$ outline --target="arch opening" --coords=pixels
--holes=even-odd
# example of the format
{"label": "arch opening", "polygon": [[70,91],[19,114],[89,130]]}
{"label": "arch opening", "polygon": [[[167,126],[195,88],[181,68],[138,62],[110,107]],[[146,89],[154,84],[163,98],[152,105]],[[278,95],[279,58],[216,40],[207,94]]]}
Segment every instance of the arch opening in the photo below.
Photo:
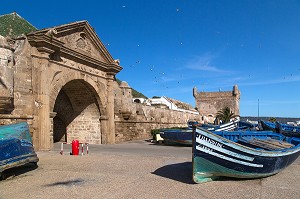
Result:
{"label": "arch opening", "polygon": [[53,110],[56,114],[53,120],[53,142],[70,142],[75,139],[76,139],[83,143],[101,144],[101,135],[100,110],[99,105],[97,101],[97,93],[93,87],[88,83],[86,81],[77,79],[78,80],[72,80],[64,85],[59,92],[56,98]]}

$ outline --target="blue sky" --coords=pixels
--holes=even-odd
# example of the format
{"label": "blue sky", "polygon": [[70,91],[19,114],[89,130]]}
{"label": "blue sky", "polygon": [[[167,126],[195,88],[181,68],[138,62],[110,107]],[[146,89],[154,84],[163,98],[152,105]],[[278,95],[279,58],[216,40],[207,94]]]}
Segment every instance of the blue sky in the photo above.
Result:
{"label": "blue sky", "polygon": [[257,116],[259,103],[259,116],[288,117],[300,117],[300,1],[296,0],[205,0],[138,0],[58,1],[27,1],[1,0],[0,14],[6,14],[15,11],[38,29],[45,28],[82,20],[87,20],[95,30],[101,40],[106,46],[114,59],[120,59],[123,70],[117,75],[118,79],[127,81],[130,86],[143,93],[148,97],[157,96],[165,96],[179,100],[195,106],[195,100],[192,94],[193,87],[197,87],[198,91],[230,91],[236,83],[241,91],[240,108],[241,116]]}

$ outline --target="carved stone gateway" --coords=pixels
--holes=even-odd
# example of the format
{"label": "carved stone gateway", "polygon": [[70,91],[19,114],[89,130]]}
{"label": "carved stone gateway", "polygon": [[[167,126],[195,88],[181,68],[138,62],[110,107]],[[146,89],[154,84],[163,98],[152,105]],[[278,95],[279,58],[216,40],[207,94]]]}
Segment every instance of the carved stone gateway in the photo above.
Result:
{"label": "carved stone gateway", "polygon": [[4,36],[19,36],[14,38],[0,37],[0,125],[25,121],[29,124],[34,146],[38,150],[50,150],[55,142],[65,141],[70,142],[74,139],[91,144],[111,144],[140,139],[150,139],[152,129],[175,127],[185,127],[188,120],[198,120],[198,114],[156,107],[133,102],[133,91],[126,82],[117,83],[115,75],[122,70],[119,60],[113,59],[88,22],[81,21],[46,29],[37,30],[25,20],[15,13],[4,16],[12,19],[11,23],[17,24],[24,23],[30,27],[24,32],[16,34],[4,35],[5,32],[13,33],[18,32],[19,28],[14,31],[9,24],[2,32],[3,26],[0,26],[0,33]]}
{"label": "carved stone gateway", "polygon": [[115,143],[114,108],[114,97],[113,88],[115,80],[115,75],[123,68],[111,56],[87,21],[81,21],[73,23],[32,32],[16,39],[14,45],[8,45],[2,36],[0,40],[1,60],[0,99],[0,123],[3,124],[21,120],[25,120],[30,124],[34,145],[39,150],[50,150],[54,141],[78,139],[82,142],[88,142],[92,144]]}

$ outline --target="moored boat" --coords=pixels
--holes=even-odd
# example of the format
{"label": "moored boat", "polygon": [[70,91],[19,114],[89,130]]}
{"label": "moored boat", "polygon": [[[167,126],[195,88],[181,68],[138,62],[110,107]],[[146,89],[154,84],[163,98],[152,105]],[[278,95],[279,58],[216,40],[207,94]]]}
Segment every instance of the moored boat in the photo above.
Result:
{"label": "moored boat", "polygon": [[24,122],[20,123],[0,126],[0,178],[3,171],[14,167],[18,167],[24,165],[28,163],[32,163],[36,164],[39,160],[34,150],[31,137],[29,130],[28,124]]}
{"label": "moored boat", "polygon": [[276,122],[276,129],[278,129],[278,133],[280,133],[286,136],[292,137],[296,137],[300,138],[300,126],[294,126],[286,124],[284,124]]}
{"label": "moored boat", "polygon": [[162,129],[161,128],[160,135],[163,139],[165,143],[170,144],[176,144],[183,145],[192,146],[193,129],[188,127],[186,128],[178,128]]}
{"label": "moored boat", "polygon": [[286,137],[280,134],[275,133],[271,131],[233,131],[211,132],[202,128],[194,128],[193,149],[193,180],[197,183],[202,183],[214,180],[222,176],[240,178],[258,178],[265,177],[276,174],[294,162],[300,154],[300,138]]}
{"label": "moored boat", "polygon": [[206,129],[210,131],[232,131],[237,129],[238,128],[238,124],[240,120],[238,116],[237,118],[232,119],[231,121],[223,124],[218,125],[206,124],[202,124],[201,127],[202,128]]}
{"label": "moored boat", "polygon": [[263,130],[267,131],[271,131],[276,132],[276,124],[273,122],[265,121],[261,120],[260,119],[259,124],[262,129]]}
{"label": "moored boat", "polygon": [[238,126],[237,130],[258,130],[258,125],[256,124],[251,123],[247,121],[240,121],[238,122]]}
{"label": "moored boat", "polygon": [[300,126],[294,126],[277,122],[261,121],[263,120],[259,121],[259,122],[263,130],[271,130],[271,131],[279,133],[289,137],[299,137],[300,139]]}

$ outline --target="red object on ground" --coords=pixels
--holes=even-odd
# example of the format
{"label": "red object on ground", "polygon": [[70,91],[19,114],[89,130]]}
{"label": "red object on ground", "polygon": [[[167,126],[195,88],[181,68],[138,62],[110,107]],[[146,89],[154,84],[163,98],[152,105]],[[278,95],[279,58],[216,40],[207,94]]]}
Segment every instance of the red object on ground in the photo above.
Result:
{"label": "red object on ground", "polygon": [[79,153],[79,141],[77,140],[73,140],[72,143],[72,155],[78,155]]}

